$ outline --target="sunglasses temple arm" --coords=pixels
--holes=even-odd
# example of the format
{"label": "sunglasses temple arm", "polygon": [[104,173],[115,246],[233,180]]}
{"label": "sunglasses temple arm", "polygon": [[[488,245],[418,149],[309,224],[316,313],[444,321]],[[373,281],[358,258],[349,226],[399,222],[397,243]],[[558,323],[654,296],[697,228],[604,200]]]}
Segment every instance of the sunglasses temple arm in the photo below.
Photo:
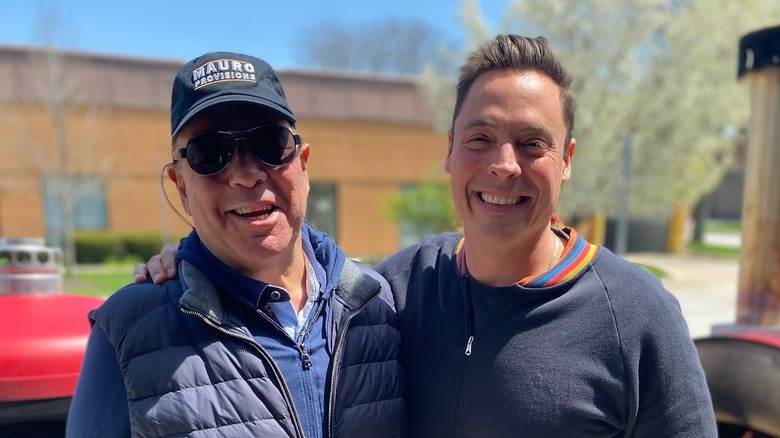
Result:
{"label": "sunglasses temple arm", "polygon": [[179,210],[172,202],[165,187],[165,172],[168,167],[172,165],[172,163],[168,163],[163,166],[160,177],[160,187],[162,194],[165,199],[167,203],[177,216],[183,220],[189,226],[194,229],[195,228],[188,218],[183,215]]}

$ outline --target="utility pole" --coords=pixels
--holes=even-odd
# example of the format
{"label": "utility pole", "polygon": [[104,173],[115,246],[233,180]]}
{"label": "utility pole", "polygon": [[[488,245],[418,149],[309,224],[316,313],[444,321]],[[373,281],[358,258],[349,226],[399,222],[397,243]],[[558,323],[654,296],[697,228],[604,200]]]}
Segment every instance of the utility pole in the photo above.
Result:
{"label": "utility pole", "polygon": [[627,252],[628,242],[629,212],[631,169],[632,153],[633,143],[631,131],[627,131],[624,137],[623,148],[621,181],[619,203],[619,211],[616,229],[615,240],[615,253],[622,256]]}

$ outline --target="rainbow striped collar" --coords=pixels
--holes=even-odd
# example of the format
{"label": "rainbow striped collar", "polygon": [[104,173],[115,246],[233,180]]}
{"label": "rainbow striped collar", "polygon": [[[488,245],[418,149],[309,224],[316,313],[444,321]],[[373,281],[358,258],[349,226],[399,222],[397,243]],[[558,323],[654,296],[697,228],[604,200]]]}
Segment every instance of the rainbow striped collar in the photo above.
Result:
{"label": "rainbow striped collar", "polygon": [[[594,258],[598,250],[598,246],[589,243],[572,228],[564,228],[560,230],[552,228],[553,232],[562,237],[568,237],[567,243],[559,261],[551,268],[543,273],[521,279],[516,283],[527,288],[540,288],[553,286],[570,279],[586,268]],[[466,274],[465,253],[465,237],[462,237],[456,249],[456,262],[459,270],[462,274]]]}

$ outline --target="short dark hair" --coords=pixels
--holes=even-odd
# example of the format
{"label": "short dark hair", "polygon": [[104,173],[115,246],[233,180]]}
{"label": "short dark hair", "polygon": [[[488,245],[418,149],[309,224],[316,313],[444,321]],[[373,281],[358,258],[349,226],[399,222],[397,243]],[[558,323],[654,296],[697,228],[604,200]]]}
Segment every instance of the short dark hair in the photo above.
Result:
{"label": "short dark hair", "polygon": [[553,52],[546,38],[542,37],[531,38],[510,34],[501,34],[491,41],[472,52],[467,61],[460,69],[461,73],[457,87],[457,95],[452,120],[452,128],[467,95],[476,79],[483,74],[493,71],[508,70],[521,72],[528,71],[535,71],[549,77],[559,87],[564,121],[567,128],[566,146],[569,142],[574,128],[575,108],[575,97],[570,88],[571,78],[560,61]]}

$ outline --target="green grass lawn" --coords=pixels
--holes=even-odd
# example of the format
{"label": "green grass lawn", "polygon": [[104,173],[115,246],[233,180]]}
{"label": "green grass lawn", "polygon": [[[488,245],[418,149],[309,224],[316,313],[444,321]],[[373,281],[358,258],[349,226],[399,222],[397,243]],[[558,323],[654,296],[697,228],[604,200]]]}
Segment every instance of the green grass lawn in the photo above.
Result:
{"label": "green grass lawn", "polygon": [[[108,296],[132,281],[133,263],[121,263],[117,264],[89,265],[79,265],[76,269],[75,278],[64,280],[64,288],[66,292],[97,296]],[[733,258],[739,258],[739,248],[692,243],[687,250],[696,254],[709,255]],[[641,265],[659,278],[663,278],[665,273],[659,269],[652,266]]]}
{"label": "green grass lawn", "polygon": [[737,219],[732,220],[724,219],[708,219],[705,223],[705,230],[711,232],[739,232],[741,229],[741,220]]}
{"label": "green grass lawn", "polygon": [[108,296],[132,281],[132,275],[134,264],[105,264],[101,265],[80,265],[75,268],[75,278],[64,280],[64,290],[67,292],[85,295],[98,296]]}
{"label": "green grass lawn", "polygon": [[692,253],[696,254],[732,258],[739,258],[740,248],[738,247],[734,247],[708,244],[693,242],[688,246],[688,250]]}
{"label": "green grass lawn", "polygon": [[[132,275],[134,264],[107,264],[103,265],[81,265],[77,266],[74,279],[64,279],[64,290],[70,293],[94,296],[102,296],[107,297],[132,281]],[[652,266],[645,265],[641,265],[659,278],[663,278],[665,273],[661,270]]]}
{"label": "green grass lawn", "polygon": [[660,279],[662,279],[666,274],[664,271],[656,267],[644,264],[638,264],[653,274]]}

